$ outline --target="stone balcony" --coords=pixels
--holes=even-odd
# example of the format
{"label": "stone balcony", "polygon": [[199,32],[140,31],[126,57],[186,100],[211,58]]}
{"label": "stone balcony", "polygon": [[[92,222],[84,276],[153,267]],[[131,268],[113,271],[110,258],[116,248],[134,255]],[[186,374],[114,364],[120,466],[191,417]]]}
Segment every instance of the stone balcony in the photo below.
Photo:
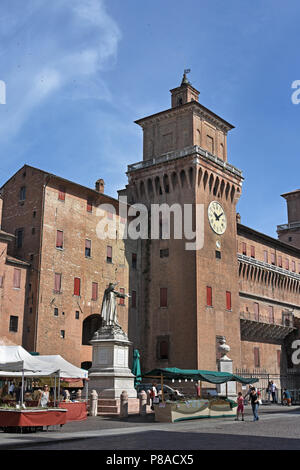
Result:
{"label": "stone balcony", "polygon": [[172,151],[154,158],[142,161],[129,165],[128,166],[128,173],[153,166],[159,164],[178,159],[191,155],[199,156],[203,158],[208,161],[214,162],[218,166],[223,169],[227,170],[232,173],[242,178],[242,172],[234,166],[205,150],[201,146],[195,145],[183,149],[178,151]]}
{"label": "stone balcony", "polygon": [[300,228],[300,222],[291,222],[293,223],[282,224],[277,226],[277,232],[287,230]]}
{"label": "stone balcony", "polygon": [[240,323],[241,339],[251,341],[262,341],[281,344],[287,336],[297,329],[294,326],[294,317],[292,313],[288,312],[282,312],[282,318],[280,319],[267,316],[259,315],[249,312],[240,312]]}

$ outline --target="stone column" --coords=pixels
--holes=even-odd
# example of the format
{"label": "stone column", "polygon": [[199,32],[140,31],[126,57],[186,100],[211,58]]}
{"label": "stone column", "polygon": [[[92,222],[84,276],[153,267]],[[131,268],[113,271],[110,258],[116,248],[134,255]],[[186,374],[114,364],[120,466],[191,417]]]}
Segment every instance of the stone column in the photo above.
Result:
{"label": "stone column", "polygon": [[[218,367],[220,372],[224,372],[233,373],[233,362],[227,355],[230,350],[230,346],[226,344],[225,336],[220,339],[219,346],[219,352],[221,353],[221,357],[218,361]],[[236,385],[236,381],[229,381],[231,382],[224,383],[217,386],[218,392],[219,395],[226,396],[226,387],[227,389],[227,397],[235,400],[237,396]]]}
{"label": "stone column", "polygon": [[143,416],[145,416],[147,413],[147,408],[146,410],[147,404],[147,395],[145,391],[143,389],[139,395],[140,404],[139,405],[139,414]]}
{"label": "stone column", "polygon": [[90,397],[90,406],[89,415],[92,416],[97,416],[98,414],[98,395],[96,391],[97,390],[92,390]]}

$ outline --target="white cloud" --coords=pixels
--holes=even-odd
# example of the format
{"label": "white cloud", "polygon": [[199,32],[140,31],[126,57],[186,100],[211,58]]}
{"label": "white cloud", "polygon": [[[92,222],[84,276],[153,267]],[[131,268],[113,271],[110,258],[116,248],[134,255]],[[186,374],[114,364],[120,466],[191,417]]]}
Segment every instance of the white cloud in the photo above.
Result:
{"label": "white cloud", "polygon": [[[42,0],[4,0],[0,22],[0,37],[2,37],[2,47],[0,51],[3,76],[0,76],[5,82],[7,87],[6,104],[0,107],[0,142],[9,139],[17,133],[32,113],[51,98],[61,93],[63,98],[73,98],[110,99],[110,92],[101,75],[102,71],[110,68],[116,59],[117,49],[121,36],[118,26],[105,10],[104,0],[62,0],[54,2],[46,2]],[[22,4],[22,15],[17,13]]]}

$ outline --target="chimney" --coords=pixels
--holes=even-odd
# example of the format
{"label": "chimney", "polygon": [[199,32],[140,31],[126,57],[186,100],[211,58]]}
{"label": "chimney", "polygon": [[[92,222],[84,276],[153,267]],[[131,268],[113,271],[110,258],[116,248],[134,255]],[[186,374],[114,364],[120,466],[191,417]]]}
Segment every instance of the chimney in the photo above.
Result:
{"label": "chimney", "polygon": [[103,179],[100,179],[96,181],[95,186],[95,190],[100,193],[104,193],[104,188],[105,184]]}

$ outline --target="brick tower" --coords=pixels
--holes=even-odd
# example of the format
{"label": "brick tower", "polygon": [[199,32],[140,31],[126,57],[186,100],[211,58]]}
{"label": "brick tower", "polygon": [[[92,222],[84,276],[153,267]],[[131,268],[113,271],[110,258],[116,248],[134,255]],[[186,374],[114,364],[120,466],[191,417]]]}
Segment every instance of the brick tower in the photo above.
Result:
{"label": "brick tower", "polygon": [[135,342],[140,347],[143,370],[155,367],[171,367],[206,369],[216,370],[218,338],[224,337],[231,348],[231,357],[236,368],[240,363],[240,331],[237,254],[236,243],[236,204],[239,198],[243,179],[241,172],[227,162],[227,133],[234,127],[198,102],[199,92],[193,87],[184,73],[181,85],[171,90],[171,108],[136,121],[143,128],[143,161],[128,166],[128,184],[126,190],[129,204],[142,203],[150,210],[153,204],[165,204],[169,207],[175,204],[181,208],[183,219],[187,205],[192,209],[194,229],[197,225],[198,234],[203,243],[196,249],[187,249],[187,239],[177,239],[172,222],[174,218],[171,209],[171,237],[164,238],[164,229],[168,224],[164,213],[160,219],[160,238],[141,241],[140,314]]}
{"label": "brick tower", "polygon": [[278,238],[282,241],[286,242],[300,249],[300,189],[287,193],[281,195],[286,200],[287,204],[288,218],[288,222],[289,223],[277,226]]}

